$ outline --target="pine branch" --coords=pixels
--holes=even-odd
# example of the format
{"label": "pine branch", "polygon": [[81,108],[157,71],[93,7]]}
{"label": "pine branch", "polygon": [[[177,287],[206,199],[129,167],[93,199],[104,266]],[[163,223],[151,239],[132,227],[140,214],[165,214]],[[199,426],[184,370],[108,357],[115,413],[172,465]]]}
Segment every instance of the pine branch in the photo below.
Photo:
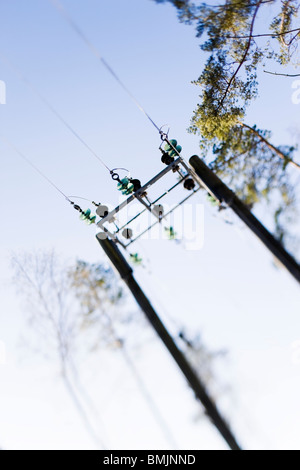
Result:
{"label": "pine branch", "polygon": [[253,36],[252,35],[256,18],[259,9],[262,3],[262,0],[260,0],[257,5],[254,13],[253,16],[250,28],[250,33],[248,43],[244,54],[235,72],[232,76],[228,84],[222,99],[218,107],[217,111],[222,107],[228,93],[232,84],[234,81],[237,75],[247,58],[250,49]]}

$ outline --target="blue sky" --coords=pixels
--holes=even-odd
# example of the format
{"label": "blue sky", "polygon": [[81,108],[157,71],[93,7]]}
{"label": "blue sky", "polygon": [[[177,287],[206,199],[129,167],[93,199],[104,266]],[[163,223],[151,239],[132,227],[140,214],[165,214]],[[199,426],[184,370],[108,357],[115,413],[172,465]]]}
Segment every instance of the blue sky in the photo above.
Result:
{"label": "blue sky", "polygon": [[[186,251],[183,246],[161,240],[142,241],[137,248],[147,261],[147,270],[138,269],[137,276],[167,323],[183,322],[193,331],[201,331],[206,344],[213,349],[227,348],[230,355],[218,372],[221,382],[231,384],[232,393],[220,399],[219,407],[231,418],[233,428],[245,448],[299,448],[299,363],[295,358],[295,342],[299,341],[299,288],[286,272],[274,268],[271,257],[255,238],[238,222],[229,226],[210,205],[205,204],[204,247],[198,251]],[[11,149],[1,140],[0,202],[2,211],[0,339],[6,346],[6,363],[0,366],[0,377],[2,384],[0,444],[6,448],[92,448],[92,444],[83,430],[61,386],[55,365],[31,356],[19,343],[27,327],[24,313],[11,285],[10,253],[53,247],[67,259],[104,260],[94,236],[96,231],[79,222],[77,215],[57,192],[41,178]],[[2,23],[0,35],[1,51],[101,156],[110,167],[124,166],[144,182],[162,169],[158,148],[160,141],[156,131],[47,0],[13,0],[0,3]],[[198,152],[198,137],[186,132],[192,112],[198,100],[199,90],[190,82],[198,77],[205,60],[191,27],[179,24],[174,9],[146,0],[104,2],[93,0],[64,0],[65,7],[159,126],[167,123],[171,129],[170,136],[178,138],[186,158]],[[8,103],[0,106],[1,136],[8,138],[69,196],[76,195],[116,206],[120,197],[107,172],[41,102],[5,61],[1,61],[0,79],[6,82]],[[118,359],[103,351],[101,359],[91,358],[82,375],[97,400],[112,448],[164,448],[167,444]],[[223,441],[207,421],[193,422],[196,406],[189,391],[162,347],[153,340],[135,360],[144,373],[148,386],[174,431],[180,448],[225,448]],[[248,113],[248,122],[274,131],[274,144],[299,142],[299,106],[292,103],[292,80],[262,74],[260,96]],[[106,408],[103,404],[118,380],[123,384]],[[170,382],[178,392],[170,398]],[[258,29],[263,27],[268,17],[261,17]],[[200,196],[194,203],[202,204],[206,198]],[[260,210],[261,219],[267,220],[267,214]]]}

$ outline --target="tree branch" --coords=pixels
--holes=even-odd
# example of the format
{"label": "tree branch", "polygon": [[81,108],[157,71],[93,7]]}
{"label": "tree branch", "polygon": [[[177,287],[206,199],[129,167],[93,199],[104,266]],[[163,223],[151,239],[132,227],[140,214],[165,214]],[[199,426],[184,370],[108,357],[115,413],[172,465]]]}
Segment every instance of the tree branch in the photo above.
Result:
{"label": "tree branch", "polygon": [[252,35],[254,27],[254,25],[257,14],[262,2],[262,0],[260,0],[257,5],[254,13],[253,16],[250,28],[250,33],[248,43],[244,54],[239,65],[230,80],[220,103],[217,110],[218,110],[222,107],[230,88],[233,82],[242,66],[246,59],[251,46],[251,42],[253,37]]}
{"label": "tree branch", "polygon": [[[280,32],[278,35],[280,37],[280,41],[284,47],[289,47],[291,44],[293,40],[288,44],[286,43],[283,32],[285,21],[285,20],[287,17],[287,13],[288,7],[291,2],[291,0],[287,0],[289,1],[284,2],[282,13],[281,25]],[[297,36],[296,34],[295,38]]]}
{"label": "tree branch", "polygon": [[249,130],[254,133],[257,137],[259,137],[261,141],[265,143],[268,148],[276,153],[279,157],[285,161],[287,161],[298,169],[300,170],[300,164],[296,163],[295,161],[291,160],[277,147],[273,145],[255,129],[252,127],[244,123],[240,122],[239,124],[243,127]]}
{"label": "tree branch", "polygon": [[298,34],[300,34],[300,28],[296,28],[296,29],[291,30],[280,33],[259,34],[255,35],[247,36],[226,36],[227,39],[245,39],[263,37],[276,37],[283,36],[290,33],[297,32],[297,33],[294,37],[294,38],[297,37]]}
{"label": "tree branch", "polygon": [[264,70],[264,74],[265,73],[277,76],[293,77],[299,77],[300,75],[300,74],[284,74],[273,72],[268,71]]}

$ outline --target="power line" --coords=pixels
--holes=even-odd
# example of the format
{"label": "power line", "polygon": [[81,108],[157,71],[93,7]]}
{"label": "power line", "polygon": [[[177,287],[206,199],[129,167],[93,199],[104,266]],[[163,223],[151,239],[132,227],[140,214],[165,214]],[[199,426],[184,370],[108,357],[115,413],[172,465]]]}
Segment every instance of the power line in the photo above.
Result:
{"label": "power line", "polygon": [[9,65],[10,68],[14,71],[21,81],[23,81],[30,89],[45,105],[60,121],[75,137],[76,139],[80,141],[83,146],[107,169],[111,173],[113,172],[104,161],[80,135],[67,121],[57,110],[37,89],[30,81],[6,56],[1,53],[0,58]]}
{"label": "power line", "polygon": [[148,119],[155,128],[161,133],[161,129],[154,121],[134,95],[128,88],[113,69],[110,65],[104,58],[96,46],[91,42],[83,31],[73,19],[69,14],[66,9],[59,0],[49,0],[67,22],[73,30],[81,39],[87,46],[93,54],[103,65],[122,88],[129,96],[134,103],[138,108]]}
{"label": "power line", "polygon": [[[44,173],[26,156],[15,146],[5,137],[0,137],[4,141],[29,165],[44,179],[62,195],[73,207],[77,211],[81,214],[81,219],[85,221],[90,225],[95,223],[96,219],[96,215],[91,214],[90,208],[85,211],[78,205],[74,202]],[[97,206],[99,205],[94,202],[91,202]],[[84,197],[80,199],[85,199]]]}
{"label": "power line", "polygon": [[10,147],[29,165],[44,179],[62,195],[69,203],[73,204],[73,203],[69,198],[52,180],[43,172],[26,156],[13,144],[5,137],[1,136],[0,138]]}

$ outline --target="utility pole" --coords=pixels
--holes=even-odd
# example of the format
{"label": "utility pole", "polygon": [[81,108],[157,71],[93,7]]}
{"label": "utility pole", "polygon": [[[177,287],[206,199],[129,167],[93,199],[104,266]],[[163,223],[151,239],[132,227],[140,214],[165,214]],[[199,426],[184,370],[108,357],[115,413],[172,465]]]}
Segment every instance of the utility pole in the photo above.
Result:
{"label": "utility pole", "polygon": [[241,450],[241,449],[230,429],[228,425],[220,413],[213,401],[209,396],[204,385],[187,360],[185,356],[177,346],[174,340],[164,325],[140,286],[134,278],[132,269],[120,251],[115,242],[105,237],[106,234],[101,233],[97,235],[97,239],[104,251],[119,273],[121,277],[127,285],[134,297],[136,301],[145,314],[154,329],[176,362],[194,392],[196,397],[203,405],[209,418],[218,430],[232,450]]}
{"label": "utility pole", "polygon": [[223,202],[227,204],[238,216],[256,235],[278,260],[292,275],[300,283],[300,267],[296,260],[287,252],[279,241],[275,239],[273,235],[265,228],[246,206],[236,195],[233,191],[229,189],[215,173],[196,155],[195,155],[190,158],[189,162],[195,171],[198,182],[207,189],[208,192],[217,200],[221,203]]}

